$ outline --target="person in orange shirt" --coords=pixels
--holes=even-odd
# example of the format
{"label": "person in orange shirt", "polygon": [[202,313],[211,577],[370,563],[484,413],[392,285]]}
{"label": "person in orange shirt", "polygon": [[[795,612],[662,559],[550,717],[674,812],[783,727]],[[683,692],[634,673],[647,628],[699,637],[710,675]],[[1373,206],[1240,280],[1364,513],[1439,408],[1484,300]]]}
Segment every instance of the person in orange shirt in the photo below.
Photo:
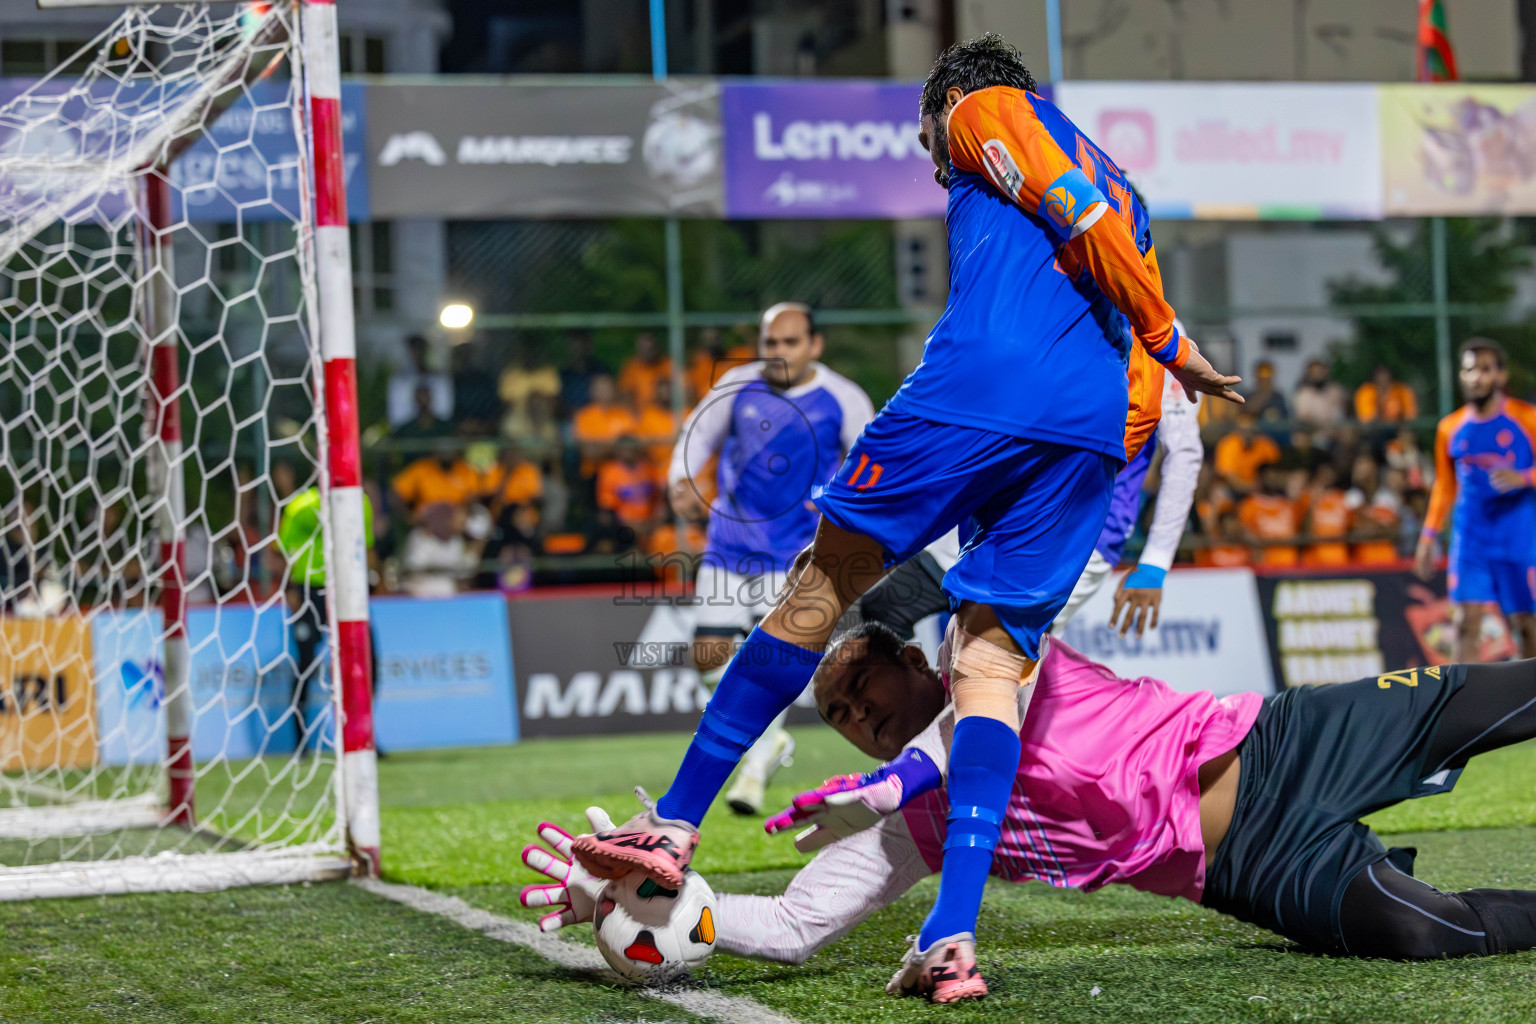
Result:
{"label": "person in orange shirt", "polygon": [[622,365],[618,381],[618,389],[637,408],[656,401],[656,385],[659,380],[672,377],[672,360],[662,353],[656,337],[648,331],[635,336],[635,354]]}
{"label": "person in orange shirt", "polygon": [[615,458],[601,464],[597,479],[597,507],[613,525],[632,530],[637,538],[644,538],[655,524],[661,487],[657,468],[648,460],[638,439],[630,434],[619,438]]}
{"label": "person in orange shirt", "polygon": [[1235,513],[1227,513],[1219,517],[1214,528],[1208,534],[1209,543],[1195,550],[1195,565],[1205,567],[1232,567],[1249,565],[1252,561],[1252,548],[1245,542],[1243,525]]}
{"label": "person in orange shirt", "polygon": [[1302,564],[1313,566],[1334,566],[1348,564],[1349,550],[1345,539],[1349,532],[1353,517],[1343,490],[1337,486],[1337,471],[1331,463],[1324,463],[1317,468],[1308,491],[1304,523],[1304,531],[1312,541],[1303,552]]}
{"label": "person in orange shirt", "polygon": [[482,488],[480,474],[467,464],[455,451],[445,450],[412,462],[393,478],[392,487],[395,494],[410,510],[414,518],[424,507],[440,502],[460,507],[478,499]]}
{"label": "person in orange shirt", "polygon": [[577,411],[573,419],[573,432],[581,454],[581,476],[592,477],[601,463],[613,456],[615,444],[621,436],[635,433],[637,424],[635,416],[628,405],[621,401],[613,377],[607,374],[596,374],[591,381],[591,402]]}
{"label": "person in orange shirt", "polygon": [[1255,431],[1256,418],[1250,413],[1244,412],[1238,418],[1238,429],[1223,437],[1215,448],[1215,465],[1217,474],[1234,490],[1240,493],[1247,493],[1254,490],[1262,467],[1279,461],[1281,456],[1279,448],[1271,438]]}
{"label": "person in orange shirt", "polygon": [[717,329],[709,329],[702,347],[695,351],[690,361],[688,369],[689,404],[694,405],[703,400],[724,373],[733,368],[759,359],[756,346],[738,343],[726,348]]}
{"label": "person in orange shirt", "polygon": [[521,446],[515,439],[505,443],[499,460],[482,475],[482,490],[486,503],[494,515],[499,515],[504,508],[514,505],[536,506],[543,496],[543,476],[536,464],[528,460]]}
{"label": "person in orange shirt", "polygon": [[1372,380],[1363,384],[1356,390],[1354,398],[1356,415],[1361,423],[1386,422],[1399,422],[1416,418],[1418,414],[1417,396],[1407,385],[1394,379],[1390,368],[1384,365],[1378,365],[1373,372]]}
{"label": "person in orange shirt", "polygon": [[648,447],[648,456],[655,465],[664,466],[670,463],[673,446],[677,436],[677,420],[672,408],[672,382],[670,378],[664,378],[656,382],[656,401],[640,406],[633,433]]}
{"label": "person in orange shirt", "polygon": [[1297,504],[1285,494],[1285,472],[1278,466],[1270,463],[1260,471],[1260,488],[1240,503],[1238,515],[1250,543],[1259,549],[1256,563],[1267,566],[1296,566],[1299,560],[1298,550],[1294,545],[1282,543],[1297,539],[1300,517]]}

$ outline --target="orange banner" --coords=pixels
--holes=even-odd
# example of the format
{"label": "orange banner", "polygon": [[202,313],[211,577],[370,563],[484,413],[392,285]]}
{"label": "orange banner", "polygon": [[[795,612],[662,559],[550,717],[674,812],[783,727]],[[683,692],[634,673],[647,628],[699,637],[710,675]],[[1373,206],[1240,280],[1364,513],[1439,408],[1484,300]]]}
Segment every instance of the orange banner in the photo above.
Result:
{"label": "orange banner", "polygon": [[4,619],[0,624],[0,771],[83,768],[94,765],[97,751],[89,626],[80,617],[45,620]]}

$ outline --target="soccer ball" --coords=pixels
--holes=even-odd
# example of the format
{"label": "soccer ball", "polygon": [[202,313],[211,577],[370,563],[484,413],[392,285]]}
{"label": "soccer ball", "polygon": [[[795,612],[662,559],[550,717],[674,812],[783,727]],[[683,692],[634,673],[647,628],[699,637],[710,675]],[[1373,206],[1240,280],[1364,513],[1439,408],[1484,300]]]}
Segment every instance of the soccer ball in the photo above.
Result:
{"label": "soccer ball", "polygon": [[607,962],[622,976],[642,984],[655,985],[680,979],[704,964],[714,950],[716,898],[703,876],[688,870],[681,890],[667,889],[636,871],[609,882],[600,893],[593,922],[598,946]]}

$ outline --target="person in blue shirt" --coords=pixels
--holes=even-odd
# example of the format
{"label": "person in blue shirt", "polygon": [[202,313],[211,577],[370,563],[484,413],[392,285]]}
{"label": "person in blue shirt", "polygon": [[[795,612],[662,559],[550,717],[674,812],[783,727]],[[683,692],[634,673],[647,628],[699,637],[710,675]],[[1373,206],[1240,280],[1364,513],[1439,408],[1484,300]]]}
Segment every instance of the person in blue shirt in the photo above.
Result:
{"label": "person in blue shirt", "polygon": [[[790,565],[814,537],[818,515],[811,501],[812,488],[827,483],[875,410],[860,386],[819,362],[825,345],[808,304],[783,301],[762,314],[759,343],[760,360],[734,367],[722,375],[686,420],[673,453],[667,480],[673,507],[689,519],[704,519],[707,510],[700,476],[715,462],[715,497],[708,504],[707,544],[696,577],[695,663],[707,681],[725,667],[736,639],[747,634],[771,609]],[[737,814],[760,813],[767,781],[793,751],[793,740],[783,728],[783,710],[749,749],[726,801]]]}
{"label": "person in blue shirt", "polygon": [[[959,624],[949,666],[957,717],[949,776],[950,818],[939,895],[905,966],[939,1003],[985,995],[986,986],[975,966],[973,934],[983,887],[1018,764],[1020,717],[1044,633],[1063,606],[1104,526],[1114,477],[1127,458],[1130,352],[1135,348],[1173,372],[1185,389],[1231,397],[1238,378],[1218,374],[1178,330],[1162,289],[1146,217],[1123,174],[1052,105],[1039,97],[1017,50],[990,34],[941,53],[922,91],[920,140],[934,158],[936,180],[948,190],[949,294],[945,312],[927,339],[921,362],[854,444],[833,481],[812,494],[822,518],[811,548],[794,562],[784,594],[729,664],[668,793],[626,824],[576,840],[572,850],[590,871],[612,877],[637,869],[669,888],[678,884],[698,842],[698,823],[742,754],[805,687],[842,612],[893,566],[962,523],[966,542],[943,583]],[[905,799],[940,784],[934,765],[903,761]],[[1159,417],[1154,400],[1137,406],[1148,434]],[[891,787],[871,785],[881,800]]]}

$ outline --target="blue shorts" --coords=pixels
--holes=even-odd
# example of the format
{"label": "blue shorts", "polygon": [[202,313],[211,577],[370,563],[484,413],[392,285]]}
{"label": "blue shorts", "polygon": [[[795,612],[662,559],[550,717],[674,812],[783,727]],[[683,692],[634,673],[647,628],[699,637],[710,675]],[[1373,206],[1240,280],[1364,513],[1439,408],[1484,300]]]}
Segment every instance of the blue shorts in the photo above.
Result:
{"label": "blue shorts", "polygon": [[1449,598],[1454,603],[1495,603],[1505,615],[1536,613],[1536,563],[1482,558],[1460,549],[1460,544],[1454,544],[1449,561],[1448,574]]}
{"label": "blue shorts", "polygon": [[1038,657],[1039,641],[1063,606],[1092,554],[1104,524],[1120,461],[1109,455],[1050,442],[1033,441],[983,429],[938,423],[906,414],[882,411],[861,433],[832,482],[811,492],[821,515],[843,529],[870,537],[882,544],[888,564],[903,562],[958,525],[965,545],[943,582],[952,603],[971,601],[989,605],[1029,658]]}

